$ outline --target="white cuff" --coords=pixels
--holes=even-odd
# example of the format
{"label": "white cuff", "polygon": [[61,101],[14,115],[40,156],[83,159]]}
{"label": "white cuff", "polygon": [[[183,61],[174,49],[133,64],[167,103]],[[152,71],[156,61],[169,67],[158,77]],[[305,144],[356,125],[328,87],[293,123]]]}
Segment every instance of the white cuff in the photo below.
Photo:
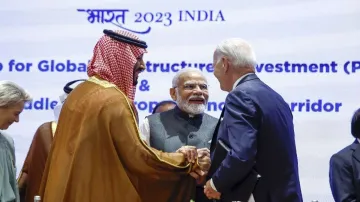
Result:
{"label": "white cuff", "polygon": [[214,184],[213,183],[212,179],[210,179],[210,185],[213,190],[217,191],[217,190]]}

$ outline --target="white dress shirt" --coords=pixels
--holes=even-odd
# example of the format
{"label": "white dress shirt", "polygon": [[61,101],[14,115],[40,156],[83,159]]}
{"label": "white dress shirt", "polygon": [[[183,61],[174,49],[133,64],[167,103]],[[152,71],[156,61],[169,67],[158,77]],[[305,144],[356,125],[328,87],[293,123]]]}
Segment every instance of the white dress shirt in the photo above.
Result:
{"label": "white dress shirt", "polygon": [[[233,86],[232,90],[234,90],[240,81],[244,79],[245,77],[249,75],[253,74],[255,73],[249,73],[247,74],[246,74],[242,76],[238,79],[237,79],[233,85]],[[216,192],[217,190],[211,178],[210,180],[210,184],[213,190],[214,189]],[[255,201],[252,194],[251,194],[250,198],[248,202],[255,202]]]}
{"label": "white dress shirt", "polygon": [[149,122],[147,118],[146,117],[143,121],[143,122],[139,128],[140,132],[140,138],[144,141],[150,146],[151,146],[150,143],[150,129]]}

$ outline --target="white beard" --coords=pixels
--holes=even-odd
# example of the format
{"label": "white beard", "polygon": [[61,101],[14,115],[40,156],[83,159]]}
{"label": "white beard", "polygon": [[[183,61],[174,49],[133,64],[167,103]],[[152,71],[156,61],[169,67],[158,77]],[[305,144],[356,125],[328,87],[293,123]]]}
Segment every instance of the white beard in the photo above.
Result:
{"label": "white beard", "polygon": [[[205,110],[207,105],[207,102],[204,97],[202,97],[205,101],[205,103],[203,104],[191,104],[190,105],[189,100],[182,100],[180,95],[177,89],[176,91],[177,97],[176,102],[179,108],[188,113],[194,115],[200,114],[204,113]],[[193,98],[197,96],[192,96],[188,99]]]}

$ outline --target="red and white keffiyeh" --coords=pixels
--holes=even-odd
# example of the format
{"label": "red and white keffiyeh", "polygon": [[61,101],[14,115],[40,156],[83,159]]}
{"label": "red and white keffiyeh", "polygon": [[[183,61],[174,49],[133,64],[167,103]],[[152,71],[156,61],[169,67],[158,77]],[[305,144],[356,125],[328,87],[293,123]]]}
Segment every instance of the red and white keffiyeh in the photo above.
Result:
{"label": "red and white keffiyeh", "polygon": [[[134,67],[137,62],[137,58],[139,58],[142,54],[146,53],[146,50],[133,45],[117,41],[113,39],[108,36],[104,35],[100,39],[95,46],[93,56],[88,66],[87,71],[89,77],[97,75],[103,79],[112,83],[116,85],[122,92],[126,94],[129,99],[134,100],[136,88],[133,84],[133,73]],[[140,39],[133,34],[129,32],[121,30],[116,31],[116,33],[138,40]]]}

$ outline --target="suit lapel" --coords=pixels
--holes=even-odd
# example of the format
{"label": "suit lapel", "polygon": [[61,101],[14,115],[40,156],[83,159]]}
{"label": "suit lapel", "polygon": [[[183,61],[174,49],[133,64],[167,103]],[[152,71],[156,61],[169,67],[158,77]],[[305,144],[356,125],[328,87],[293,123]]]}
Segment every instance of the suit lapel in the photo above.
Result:
{"label": "suit lapel", "polygon": [[221,113],[220,117],[214,131],[211,142],[210,148],[210,152],[213,152],[214,151],[217,139],[218,133],[219,128],[222,121],[223,115],[224,117],[225,106],[224,106]]}

